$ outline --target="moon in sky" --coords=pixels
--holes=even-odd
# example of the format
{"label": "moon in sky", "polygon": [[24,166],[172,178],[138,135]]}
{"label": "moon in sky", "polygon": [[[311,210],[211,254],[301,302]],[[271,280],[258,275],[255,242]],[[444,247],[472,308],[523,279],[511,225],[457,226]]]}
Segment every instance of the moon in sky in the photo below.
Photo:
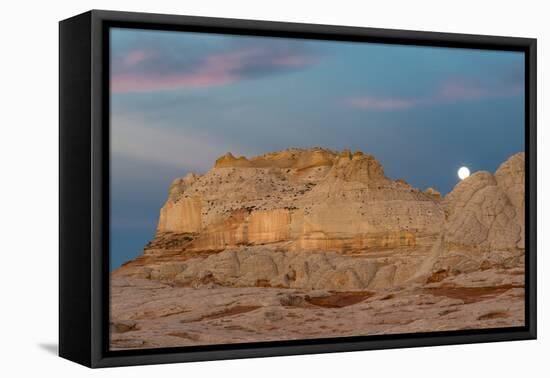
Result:
{"label": "moon in sky", "polygon": [[462,180],[463,180],[470,176],[470,170],[466,167],[462,166],[458,171],[458,177]]}

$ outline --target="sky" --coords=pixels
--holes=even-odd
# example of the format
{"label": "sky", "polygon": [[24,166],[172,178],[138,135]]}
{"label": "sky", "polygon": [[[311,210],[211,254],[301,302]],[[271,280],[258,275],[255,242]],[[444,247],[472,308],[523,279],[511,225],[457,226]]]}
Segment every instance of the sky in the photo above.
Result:
{"label": "sky", "polygon": [[111,268],[140,255],[144,246],[155,234],[160,209],[165,201],[170,183],[189,172],[204,173],[212,167],[215,159],[227,152],[248,157],[292,147],[305,148],[318,146],[336,150],[350,149],[372,154],[381,162],[388,178],[403,179],[420,190],[431,186],[446,195],[458,182],[457,170],[465,165],[473,172],[480,170],[495,171],[510,155],[524,150],[524,55],[518,52],[311,40],[113,28],[110,33],[111,115]]}

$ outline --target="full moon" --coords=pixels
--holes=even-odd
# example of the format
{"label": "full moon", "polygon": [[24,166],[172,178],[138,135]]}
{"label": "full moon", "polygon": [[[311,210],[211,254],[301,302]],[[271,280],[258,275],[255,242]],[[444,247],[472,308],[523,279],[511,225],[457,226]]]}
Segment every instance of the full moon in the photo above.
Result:
{"label": "full moon", "polygon": [[462,180],[463,180],[470,176],[470,170],[466,167],[461,167],[458,171],[458,177]]}

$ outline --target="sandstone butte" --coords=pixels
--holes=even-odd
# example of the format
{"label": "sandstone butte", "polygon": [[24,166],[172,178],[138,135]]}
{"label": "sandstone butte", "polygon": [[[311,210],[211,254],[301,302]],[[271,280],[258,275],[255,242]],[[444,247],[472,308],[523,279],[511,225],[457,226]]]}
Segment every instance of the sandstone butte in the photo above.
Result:
{"label": "sandstone butte", "polygon": [[113,277],[145,279],[194,287],[213,285],[217,287],[270,287],[315,290],[357,291],[381,289],[407,285],[422,285],[453,279],[460,281],[461,274],[503,269],[522,269],[524,262],[524,153],[515,154],[502,164],[494,174],[480,170],[458,184],[444,198],[433,187],[423,191],[412,187],[403,180],[392,180],[385,176],[383,167],[373,156],[359,152],[336,152],[320,148],[290,149],[250,158],[236,157],[229,153],[217,159],[213,168],[203,175],[190,174],[171,183],[167,200],[161,210],[156,235],[145,247],[142,255],[113,271]]}

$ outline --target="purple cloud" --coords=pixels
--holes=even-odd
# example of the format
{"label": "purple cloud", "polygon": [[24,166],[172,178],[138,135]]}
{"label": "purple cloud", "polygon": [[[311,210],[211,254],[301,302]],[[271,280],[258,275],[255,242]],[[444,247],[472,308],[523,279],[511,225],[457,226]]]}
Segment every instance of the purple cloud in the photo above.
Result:
{"label": "purple cloud", "polygon": [[370,109],[383,111],[388,110],[394,110],[407,109],[416,105],[414,99],[398,98],[379,98],[371,96],[360,97],[350,98],[346,100],[347,104],[355,108],[364,109]]}
{"label": "purple cloud", "polygon": [[344,103],[351,107],[359,109],[380,111],[403,110],[424,106],[460,103],[493,98],[511,97],[523,93],[523,82],[506,82],[493,84],[476,82],[474,81],[453,79],[445,82],[432,94],[418,97],[393,97],[361,96],[344,99]]}
{"label": "purple cloud", "polygon": [[523,79],[513,82],[508,82],[504,80],[497,83],[483,83],[461,80],[450,80],[443,85],[437,94],[441,101],[452,102],[472,101],[487,98],[509,97],[518,95],[524,92],[523,83]]}
{"label": "purple cloud", "polygon": [[167,57],[162,51],[154,49],[137,49],[128,51],[114,59],[112,66],[111,90],[116,93],[155,91],[171,90],[182,88],[198,88],[224,85],[247,79],[304,68],[314,63],[315,59],[311,56],[307,55],[295,48],[278,44],[275,48],[257,45],[244,46],[220,52],[212,52],[190,59],[168,63],[171,57]]}

